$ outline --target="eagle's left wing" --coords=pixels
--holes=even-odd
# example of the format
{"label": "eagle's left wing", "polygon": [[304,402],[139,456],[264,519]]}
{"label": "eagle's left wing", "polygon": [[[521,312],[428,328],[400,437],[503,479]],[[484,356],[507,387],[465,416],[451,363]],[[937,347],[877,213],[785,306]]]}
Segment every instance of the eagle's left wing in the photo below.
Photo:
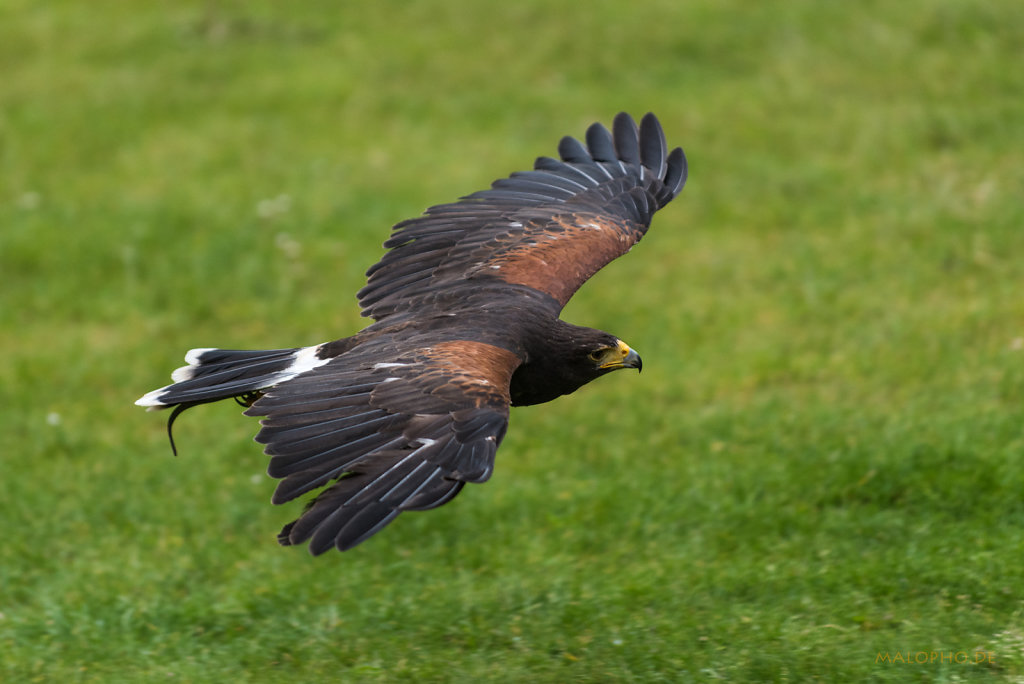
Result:
{"label": "eagle's left wing", "polygon": [[460,340],[410,342],[385,338],[375,340],[267,390],[245,413],[264,417],[257,439],[271,457],[268,474],[281,479],[272,501],[280,504],[328,484],[296,521],[286,526],[278,537],[283,545],[299,544],[309,540],[313,555],[335,547],[344,551],[367,539],[405,510],[427,510],[451,500],[466,482],[483,482],[491,476],[496,450],[504,436],[508,425],[510,379],[520,360],[515,353],[489,344]]}

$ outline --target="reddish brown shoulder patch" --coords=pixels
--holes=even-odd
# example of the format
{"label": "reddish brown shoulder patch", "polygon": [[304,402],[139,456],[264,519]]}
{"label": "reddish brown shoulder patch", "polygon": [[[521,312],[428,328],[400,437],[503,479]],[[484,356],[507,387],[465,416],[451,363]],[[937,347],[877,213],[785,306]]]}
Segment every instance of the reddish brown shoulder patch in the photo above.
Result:
{"label": "reddish brown shoulder patch", "polygon": [[495,405],[502,404],[507,407],[510,402],[509,387],[512,374],[522,361],[514,352],[487,343],[462,340],[455,340],[435,344],[422,350],[423,363],[426,368],[443,376],[445,380],[444,384],[476,399],[479,405],[484,404]]}
{"label": "reddish brown shoulder patch", "polygon": [[549,294],[564,306],[578,288],[606,264],[627,252],[642,237],[642,233],[633,223],[595,214],[574,214],[553,217],[550,221],[528,226],[516,242],[504,249],[500,249],[479,266],[479,272],[489,274],[508,283],[524,285]]}

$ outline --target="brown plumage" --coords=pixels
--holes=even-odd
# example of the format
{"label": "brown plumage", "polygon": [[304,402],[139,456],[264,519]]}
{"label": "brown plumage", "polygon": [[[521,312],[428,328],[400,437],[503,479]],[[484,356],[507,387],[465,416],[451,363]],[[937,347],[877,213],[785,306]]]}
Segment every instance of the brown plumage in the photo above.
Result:
{"label": "brown plumage", "polygon": [[188,365],[174,372],[172,385],[150,392],[135,403],[154,409],[174,407],[167,429],[182,409],[231,397],[248,407],[245,414],[263,417],[257,439],[270,457],[268,474],[280,480],[272,501],[280,504],[325,486],[300,516],[281,531],[279,541],[287,546],[309,541],[311,553],[349,549],[377,532],[403,511],[431,509],[452,499],[466,482],[483,482],[492,475],[495,453],[507,430],[510,406],[542,403],[567,393],[614,369],[640,367],[639,356],[612,334],[561,322],[558,314],[575,291],[600,268],[628,251],[645,234],[653,214],[681,191],[686,179],[686,160],[679,147],[668,153],[661,127],[651,113],[637,126],[627,114],[617,115],[611,133],[598,123],[588,128],[585,144],[567,136],[559,145],[560,160],[540,157],[532,171],[517,173],[455,203],[431,207],[423,216],[397,224],[384,246],[389,250],[368,272],[368,284],[357,294],[364,315],[376,321],[355,335],[315,346],[261,351],[194,349],[185,356]]}

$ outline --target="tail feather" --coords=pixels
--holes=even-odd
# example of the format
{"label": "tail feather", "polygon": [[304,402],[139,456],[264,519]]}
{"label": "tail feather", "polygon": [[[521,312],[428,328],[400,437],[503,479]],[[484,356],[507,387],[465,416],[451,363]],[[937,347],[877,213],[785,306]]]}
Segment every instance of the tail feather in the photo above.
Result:
{"label": "tail feather", "polygon": [[239,396],[266,389],[327,362],[330,358],[321,358],[318,354],[321,346],[271,350],[232,350],[208,348],[190,350],[185,358],[187,365],[172,372],[173,384],[155,390],[138,399],[135,403],[153,410],[184,404],[204,403]]}
{"label": "tail feather", "polygon": [[244,405],[250,405],[262,391],[326,363],[331,359],[319,355],[323,345],[310,347],[270,350],[231,350],[212,348],[191,349],[184,357],[188,365],[176,369],[172,374],[173,384],[151,391],[135,402],[151,411],[174,407],[168,421],[168,434],[173,453],[177,454],[172,432],[173,423],[182,411],[197,405],[232,398]]}

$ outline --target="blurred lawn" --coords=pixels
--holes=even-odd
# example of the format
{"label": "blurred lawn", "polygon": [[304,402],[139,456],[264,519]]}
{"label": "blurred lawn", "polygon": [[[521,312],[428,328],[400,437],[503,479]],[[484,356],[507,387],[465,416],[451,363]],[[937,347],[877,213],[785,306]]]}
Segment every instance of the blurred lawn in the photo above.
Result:
{"label": "blurred lawn", "polygon": [[[407,3],[152,2],[0,2],[0,459],[0,679],[7,681],[1022,681],[1024,671],[1024,4],[962,0],[887,2]],[[318,558],[275,545],[274,534],[300,507],[274,508],[253,423],[228,404],[190,413],[179,422],[180,459],[169,458],[162,419],[131,406],[138,395],[161,384],[190,346],[269,347],[310,344],[352,333],[362,325],[353,297],[391,224],[474,190],[553,151],[558,138],[625,109],[638,116],[651,109],[690,158],[690,183],[641,246],[594,278],[568,307],[567,319],[616,332],[644,355],[644,375],[617,374],[545,408],[516,410],[494,479],[430,514],[408,514],[355,552]]]}

